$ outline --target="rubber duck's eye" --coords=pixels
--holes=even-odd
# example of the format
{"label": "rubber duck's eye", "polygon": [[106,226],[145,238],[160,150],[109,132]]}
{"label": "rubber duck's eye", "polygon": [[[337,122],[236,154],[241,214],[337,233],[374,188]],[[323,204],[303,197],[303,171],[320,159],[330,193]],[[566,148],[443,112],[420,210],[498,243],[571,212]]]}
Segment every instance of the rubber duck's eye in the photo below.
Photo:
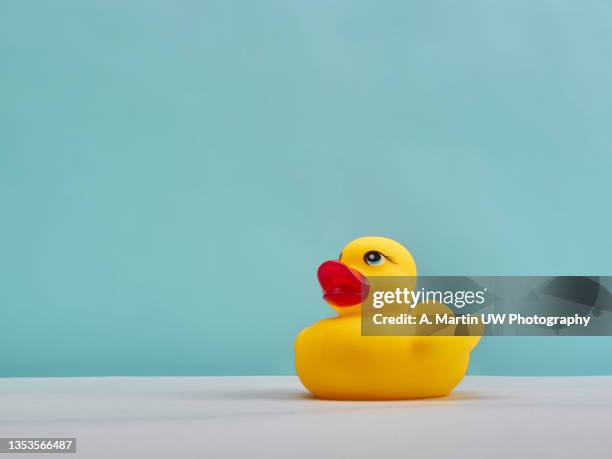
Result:
{"label": "rubber duck's eye", "polygon": [[384,263],[385,257],[380,252],[376,251],[368,251],[364,256],[364,260],[366,264],[371,265],[380,265]]}

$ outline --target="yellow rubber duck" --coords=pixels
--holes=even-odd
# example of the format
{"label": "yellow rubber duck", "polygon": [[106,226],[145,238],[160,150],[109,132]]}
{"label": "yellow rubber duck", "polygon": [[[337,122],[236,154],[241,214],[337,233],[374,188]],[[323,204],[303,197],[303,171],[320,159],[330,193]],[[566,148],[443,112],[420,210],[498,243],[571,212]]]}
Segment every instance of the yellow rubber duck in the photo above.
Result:
{"label": "yellow rubber duck", "polygon": [[341,400],[391,400],[435,397],[448,395],[464,376],[468,368],[470,352],[478,342],[481,336],[361,336],[361,304],[368,296],[368,276],[417,276],[416,265],[410,252],[396,241],[381,237],[363,237],[350,242],[342,251],[338,261],[326,261],[318,269],[318,278],[324,293],[323,297],[337,313],[337,317],[322,320],[305,329],[297,336],[295,344],[296,368],[299,379],[310,392],[319,398]]}

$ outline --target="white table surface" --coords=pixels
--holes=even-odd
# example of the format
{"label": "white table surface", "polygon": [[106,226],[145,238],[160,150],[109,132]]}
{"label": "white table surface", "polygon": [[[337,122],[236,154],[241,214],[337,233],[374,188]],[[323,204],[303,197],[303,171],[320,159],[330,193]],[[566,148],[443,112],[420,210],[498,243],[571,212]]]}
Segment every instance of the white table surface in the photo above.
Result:
{"label": "white table surface", "polygon": [[[182,458],[260,457],[265,458],[373,457],[422,458],[612,458],[612,377],[525,378],[491,377],[468,377],[448,398],[395,402],[335,402],[310,399],[295,377],[202,377],[110,378],[36,378],[0,379],[0,436],[44,436],[77,437],[77,457]],[[27,454],[19,458],[76,457]],[[0,458],[18,456],[4,453]]]}

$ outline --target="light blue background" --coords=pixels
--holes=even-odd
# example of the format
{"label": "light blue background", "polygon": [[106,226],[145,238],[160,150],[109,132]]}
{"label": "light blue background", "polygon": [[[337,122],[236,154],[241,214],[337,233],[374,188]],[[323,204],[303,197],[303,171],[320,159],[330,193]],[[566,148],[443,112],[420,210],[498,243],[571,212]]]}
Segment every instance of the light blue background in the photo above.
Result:
{"label": "light blue background", "polygon": [[[285,1],[0,1],[0,375],[292,374],[293,338],[299,330],[331,312],[321,300],[314,272],[321,261],[335,257],[346,242],[361,235],[388,235],[410,247],[423,274],[525,275],[612,274],[611,160],[612,5],[604,1]],[[478,374],[612,374],[612,338],[490,339],[483,341],[474,354],[471,372]]]}

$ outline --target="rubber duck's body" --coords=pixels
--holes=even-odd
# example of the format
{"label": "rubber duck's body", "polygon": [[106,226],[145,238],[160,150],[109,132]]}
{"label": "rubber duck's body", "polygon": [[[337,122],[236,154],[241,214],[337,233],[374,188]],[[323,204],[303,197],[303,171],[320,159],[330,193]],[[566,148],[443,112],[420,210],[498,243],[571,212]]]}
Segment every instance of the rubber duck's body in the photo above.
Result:
{"label": "rubber duck's body", "polygon": [[320,321],[302,331],[297,337],[295,345],[297,374],[306,388],[316,396],[324,399],[358,400],[409,399],[442,396],[448,394],[461,380],[467,370],[470,352],[479,341],[480,336],[361,336],[361,304],[367,296],[367,276],[417,276],[416,266],[410,252],[397,242],[382,237],[364,237],[351,242],[343,250],[338,261],[329,261],[322,264],[318,273],[325,299],[339,315]]}

